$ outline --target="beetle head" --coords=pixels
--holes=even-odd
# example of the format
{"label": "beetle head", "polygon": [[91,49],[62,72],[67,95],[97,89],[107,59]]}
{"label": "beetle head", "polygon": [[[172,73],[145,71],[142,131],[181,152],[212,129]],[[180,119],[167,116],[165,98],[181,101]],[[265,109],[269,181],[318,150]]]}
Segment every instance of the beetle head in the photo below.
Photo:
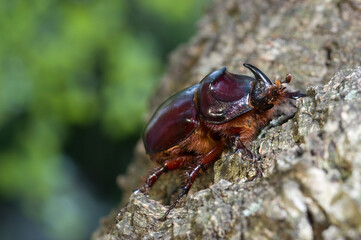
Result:
{"label": "beetle head", "polygon": [[289,83],[291,80],[291,76],[289,73],[286,77],[284,81],[276,80],[274,85],[265,74],[253,65],[245,63],[244,66],[250,70],[251,70],[254,75],[256,80],[251,88],[250,95],[250,104],[257,109],[265,111],[273,107],[276,101],[280,99],[280,97],[287,98],[296,99],[305,95],[298,91],[294,92],[284,91],[287,89],[281,83]]}

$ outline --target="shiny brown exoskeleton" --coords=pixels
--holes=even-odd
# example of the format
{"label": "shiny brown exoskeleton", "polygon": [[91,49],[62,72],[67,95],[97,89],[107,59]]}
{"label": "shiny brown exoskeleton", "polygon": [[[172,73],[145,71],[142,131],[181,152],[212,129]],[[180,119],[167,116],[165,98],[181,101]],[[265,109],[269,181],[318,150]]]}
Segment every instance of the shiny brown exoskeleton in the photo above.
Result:
{"label": "shiny brown exoskeleton", "polygon": [[187,172],[188,180],[186,185],[182,187],[182,191],[176,200],[162,218],[164,220],[180,199],[188,192],[201,169],[218,160],[222,152],[235,142],[237,147],[244,151],[247,155],[253,157],[251,153],[245,146],[251,142],[258,135],[260,130],[270,122],[274,116],[275,107],[283,103],[288,99],[294,99],[304,96],[298,92],[289,92],[282,84],[291,82],[291,75],[287,75],[283,82],[277,80],[274,85],[263,72],[248,63],[243,65],[253,72],[254,78],[243,75],[238,75],[230,73],[224,68],[215,71],[206,76],[199,84],[190,87],[174,95],[164,102],[154,114],[145,129],[143,139],[146,151],[152,160],[161,165],[147,179],[145,184],[138,190],[142,192],[148,191],[162,174],[167,171],[192,166]]}

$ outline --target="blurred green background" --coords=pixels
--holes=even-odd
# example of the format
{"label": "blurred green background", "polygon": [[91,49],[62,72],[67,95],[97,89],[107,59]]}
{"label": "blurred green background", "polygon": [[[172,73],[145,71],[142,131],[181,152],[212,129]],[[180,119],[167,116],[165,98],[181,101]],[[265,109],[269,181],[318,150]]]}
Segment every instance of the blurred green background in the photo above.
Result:
{"label": "blurred green background", "polygon": [[115,182],[116,175],[123,173],[132,157],[133,147],[140,135],[148,101],[161,77],[169,52],[182,42],[186,41],[196,29],[195,24],[205,10],[208,0],[190,0],[177,1],[165,0],[105,0],[101,1],[85,0],[56,0],[10,1],[0,0],[0,7],[0,216],[0,239],[88,239],[97,226],[99,218],[107,214],[120,200],[120,193]]}

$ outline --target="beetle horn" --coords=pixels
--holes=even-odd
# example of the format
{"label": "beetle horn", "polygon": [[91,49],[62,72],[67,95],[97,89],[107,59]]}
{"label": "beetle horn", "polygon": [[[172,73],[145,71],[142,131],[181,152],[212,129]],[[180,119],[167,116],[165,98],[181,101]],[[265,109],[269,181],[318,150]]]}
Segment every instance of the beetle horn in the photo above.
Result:
{"label": "beetle horn", "polygon": [[250,70],[251,70],[255,77],[257,81],[263,81],[266,87],[267,86],[272,85],[272,83],[266,75],[260,70],[256,67],[250,64],[246,63],[243,64],[243,65]]}

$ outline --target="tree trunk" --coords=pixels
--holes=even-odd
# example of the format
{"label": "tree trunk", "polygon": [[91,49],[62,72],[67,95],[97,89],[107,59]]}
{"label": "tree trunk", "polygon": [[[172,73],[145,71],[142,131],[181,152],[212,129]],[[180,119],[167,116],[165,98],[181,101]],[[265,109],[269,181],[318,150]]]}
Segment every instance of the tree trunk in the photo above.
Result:
{"label": "tree trunk", "polygon": [[241,64],[248,62],[258,67],[271,78],[291,72],[293,76],[291,85],[298,89],[304,89],[308,96],[296,102],[299,110],[295,117],[281,126],[268,129],[262,136],[253,142],[252,150],[260,156],[264,177],[251,182],[246,181],[247,177],[255,172],[253,166],[233,149],[226,150],[217,162],[198,178],[178,209],[174,209],[165,222],[159,220],[181,184],[183,176],[180,171],[164,174],[150,192],[149,197],[139,193],[131,195],[131,191],[142,184],[142,176],[146,175],[153,166],[145,154],[141,141],[137,146],[135,158],[126,175],[119,177],[119,183],[125,192],[122,206],[129,202],[122,211],[111,214],[94,234],[92,239],[346,239],[361,239],[361,66],[361,4],[350,0],[327,1],[239,0],[216,0],[213,6],[199,24],[199,30],[189,43],[179,48],[172,54],[168,70],[152,103],[153,109],[174,92],[198,82],[208,73],[223,66],[231,72],[247,74]]}

